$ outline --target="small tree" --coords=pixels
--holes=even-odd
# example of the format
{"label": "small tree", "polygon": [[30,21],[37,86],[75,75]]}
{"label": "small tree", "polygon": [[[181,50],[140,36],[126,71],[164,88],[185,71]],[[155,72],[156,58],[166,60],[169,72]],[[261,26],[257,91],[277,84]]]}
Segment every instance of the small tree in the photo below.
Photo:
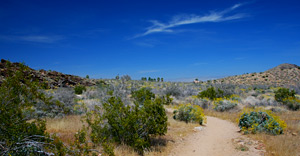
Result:
{"label": "small tree", "polygon": [[89,79],[89,75],[86,75],[86,78]]}
{"label": "small tree", "polygon": [[160,82],[160,78],[158,76],[157,81],[158,82]]}

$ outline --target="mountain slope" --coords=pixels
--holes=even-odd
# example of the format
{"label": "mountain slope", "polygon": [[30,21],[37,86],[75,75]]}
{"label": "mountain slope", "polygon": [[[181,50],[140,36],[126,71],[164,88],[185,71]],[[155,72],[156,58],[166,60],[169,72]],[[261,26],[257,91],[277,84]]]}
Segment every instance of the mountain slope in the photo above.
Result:
{"label": "mountain slope", "polygon": [[287,86],[292,86],[300,85],[300,67],[294,64],[289,64],[285,63],[277,66],[264,72],[256,73],[244,74],[242,75],[232,76],[216,80],[215,79],[215,83],[225,83],[238,84],[253,85],[257,84],[258,85],[266,85]]}
{"label": "mountain slope", "polygon": [[[91,86],[96,84],[93,81],[93,80],[82,78],[81,77],[67,74],[65,74],[55,71],[35,70],[31,68],[30,67],[28,71],[24,71],[25,75],[30,76],[35,80],[36,80],[42,83],[45,83],[47,88],[64,87],[71,87],[79,84],[87,86]],[[6,64],[9,62],[7,60],[1,59],[0,66],[0,85],[6,76],[7,78],[7,68]],[[18,68],[20,63],[12,63],[12,68],[13,70]]]}

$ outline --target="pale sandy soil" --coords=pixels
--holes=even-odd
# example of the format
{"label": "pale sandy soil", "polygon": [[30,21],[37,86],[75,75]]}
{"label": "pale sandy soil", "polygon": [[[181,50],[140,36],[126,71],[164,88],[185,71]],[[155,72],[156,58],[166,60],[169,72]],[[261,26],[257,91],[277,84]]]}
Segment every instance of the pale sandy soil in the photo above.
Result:
{"label": "pale sandy soil", "polygon": [[[213,117],[207,117],[207,123],[200,131],[198,130],[192,134],[184,138],[179,142],[177,142],[174,148],[170,154],[170,156],[257,156],[264,155],[263,145],[259,142],[251,140],[238,132],[239,128],[231,122],[223,120]],[[245,151],[241,150],[245,145],[248,149]]]}

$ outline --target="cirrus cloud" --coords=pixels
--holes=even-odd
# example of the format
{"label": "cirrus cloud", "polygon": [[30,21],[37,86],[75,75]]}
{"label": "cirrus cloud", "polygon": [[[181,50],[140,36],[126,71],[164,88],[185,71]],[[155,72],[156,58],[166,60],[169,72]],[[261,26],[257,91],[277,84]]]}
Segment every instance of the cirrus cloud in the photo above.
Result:
{"label": "cirrus cloud", "polygon": [[137,35],[132,38],[136,38],[149,35],[150,34],[164,32],[166,32],[171,33],[175,31],[171,28],[182,26],[180,25],[186,25],[199,23],[214,22],[220,22],[227,21],[244,18],[246,14],[236,13],[238,14],[228,15],[227,14],[238,8],[242,6],[242,4],[235,4],[233,6],[222,11],[216,12],[212,11],[208,14],[202,16],[193,14],[187,15],[179,15],[175,16],[168,22],[164,23],[157,20],[149,20],[152,24],[152,26],[148,27],[145,32]]}

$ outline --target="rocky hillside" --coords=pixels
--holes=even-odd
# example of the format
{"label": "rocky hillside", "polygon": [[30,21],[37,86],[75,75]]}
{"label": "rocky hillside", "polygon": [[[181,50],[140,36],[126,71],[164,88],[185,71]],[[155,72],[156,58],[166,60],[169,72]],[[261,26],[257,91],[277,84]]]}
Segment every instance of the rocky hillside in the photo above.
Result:
{"label": "rocky hillside", "polygon": [[299,86],[300,84],[300,67],[296,65],[292,64],[288,64],[286,63],[278,66],[274,68],[268,70],[264,72],[257,73],[253,73],[240,75],[228,77],[220,79],[213,81],[216,83],[226,83],[237,84],[256,85],[254,84],[261,85],[266,85],[287,86]]}
{"label": "rocky hillside", "polygon": [[[95,82],[92,80],[84,78],[77,76],[65,74],[58,72],[54,71],[36,70],[29,68],[29,70],[25,72],[25,75],[30,75],[34,80],[38,80],[39,82],[44,83],[46,84],[48,88],[63,87],[70,87],[81,84],[81,85],[90,86],[95,85]],[[3,59],[1,59],[0,66],[0,85],[6,76],[7,78],[7,69],[6,65],[8,61]],[[18,68],[20,63],[12,63],[12,68],[14,69]]]}

